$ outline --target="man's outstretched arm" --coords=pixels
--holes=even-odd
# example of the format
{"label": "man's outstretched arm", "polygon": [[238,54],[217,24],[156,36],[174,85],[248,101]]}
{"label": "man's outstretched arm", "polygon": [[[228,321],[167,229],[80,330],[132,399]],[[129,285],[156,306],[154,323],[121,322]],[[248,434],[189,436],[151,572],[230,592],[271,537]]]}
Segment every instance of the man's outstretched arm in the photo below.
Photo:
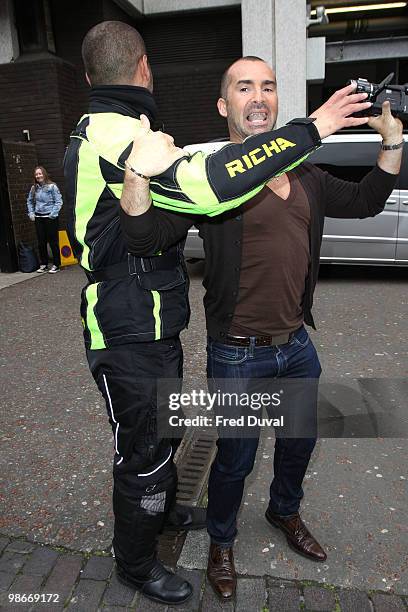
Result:
{"label": "man's outstretched arm", "polygon": [[327,173],[325,177],[326,187],[326,216],[338,218],[363,218],[377,215],[382,212],[388,198],[395,187],[401,164],[404,138],[403,133],[403,126],[400,120],[392,116],[389,102],[385,101],[382,106],[382,114],[377,117],[370,117],[368,124],[381,135],[386,149],[380,148],[376,166],[359,182],[345,181],[334,177]]}
{"label": "man's outstretched arm", "polygon": [[[129,155],[121,204],[128,215],[140,215],[150,207],[152,201],[146,200],[143,206],[137,200],[135,174],[129,167],[150,179],[150,190],[153,204],[173,211],[195,214],[217,215],[238,206],[255,195],[272,176],[278,175],[301,163],[307,156],[321,144],[321,139],[342,128],[367,123],[367,118],[356,118],[349,115],[370,107],[371,103],[363,101],[367,94],[353,94],[352,84],[335,93],[325,104],[312,114],[314,124],[291,123],[276,130],[249,137],[242,144],[228,144],[216,152],[208,155],[200,152],[188,157],[181,149],[174,147],[172,138],[165,134],[149,131],[147,119],[143,118]],[[172,156],[171,165],[165,165]]]}

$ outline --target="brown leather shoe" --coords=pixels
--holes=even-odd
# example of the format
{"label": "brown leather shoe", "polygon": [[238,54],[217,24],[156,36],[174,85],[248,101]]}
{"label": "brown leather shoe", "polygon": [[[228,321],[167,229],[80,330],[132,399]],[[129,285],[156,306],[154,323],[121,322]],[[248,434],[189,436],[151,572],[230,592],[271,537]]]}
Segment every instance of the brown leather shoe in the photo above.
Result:
{"label": "brown leather shoe", "polygon": [[209,552],[207,571],[207,577],[215,592],[222,600],[230,600],[235,594],[237,581],[234,563],[233,551],[233,547],[223,548],[215,544],[211,544]]}
{"label": "brown leather shoe", "polygon": [[287,519],[275,514],[268,508],[266,511],[265,516],[269,524],[280,529],[286,536],[288,544],[294,551],[314,561],[322,562],[327,559],[326,553],[309,531],[298,513]]}

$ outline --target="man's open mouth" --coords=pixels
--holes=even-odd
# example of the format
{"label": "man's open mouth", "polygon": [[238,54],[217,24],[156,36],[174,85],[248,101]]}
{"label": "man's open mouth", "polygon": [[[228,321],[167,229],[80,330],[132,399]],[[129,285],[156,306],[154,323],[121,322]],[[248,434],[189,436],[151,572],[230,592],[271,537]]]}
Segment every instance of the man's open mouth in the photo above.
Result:
{"label": "man's open mouth", "polygon": [[257,112],[252,112],[246,117],[247,121],[253,125],[261,125],[267,121],[267,116],[269,115],[265,112],[255,111]]}

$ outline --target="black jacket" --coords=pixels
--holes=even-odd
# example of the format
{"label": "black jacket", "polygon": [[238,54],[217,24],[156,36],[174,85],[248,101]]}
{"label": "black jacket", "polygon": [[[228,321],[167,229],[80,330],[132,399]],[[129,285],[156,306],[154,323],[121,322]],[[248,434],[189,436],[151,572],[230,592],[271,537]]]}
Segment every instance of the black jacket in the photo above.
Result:
{"label": "black jacket", "polygon": [[[141,87],[115,85],[95,87],[91,92],[89,113],[83,116],[71,135],[64,162],[66,182],[68,230],[75,254],[87,274],[89,283],[82,291],[81,308],[85,345],[91,349],[103,349],[126,343],[153,341],[177,335],[189,323],[188,282],[182,257],[184,231],[165,248],[151,249],[139,243],[136,258],[129,255],[119,221],[120,203],[124,177],[124,163],[132,149],[134,135],[140,128],[140,114],[145,113],[152,122],[156,114],[154,99],[149,91]],[[152,199],[157,206],[174,211],[188,211],[192,214],[216,215],[238,206],[260,190],[267,179],[298,164],[320,144],[320,135],[313,124],[295,124],[253,136],[242,143],[227,144],[214,153],[197,152],[177,160],[164,172],[150,181]]]}
{"label": "black jacket", "polygon": [[[362,218],[374,216],[381,212],[397,180],[397,176],[383,171],[377,166],[359,183],[348,182],[337,178],[309,163],[305,163],[292,170],[299,179],[307,195],[310,207],[309,241],[310,245],[310,264],[303,301],[304,319],[307,324],[315,327],[312,314],[313,296],[318,276],[320,252],[325,216],[340,218]],[[221,341],[228,332],[233,316],[238,294],[242,252],[241,240],[243,227],[242,216],[245,212],[245,203],[239,210],[231,211],[211,219],[201,217],[194,221],[203,240],[206,255],[204,281],[206,292],[204,299],[208,332],[210,336]],[[140,244],[145,248],[166,248],[184,236],[192,224],[191,219],[161,211],[152,207],[144,215],[135,219],[123,213],[121,219],[129,250],[139,252]]]}
{"label": "black jacket", "polygon": [[83,323],[85,344],[88,349],[103,349],[128,343],[152,341],[175,336],[187,325],[189,316],[188,293],[188,279],[182,255],[183,243],[178,243],[161,255],[156,255],[156,251],[144,251],[141,258],[129,255],[119,222],[120,199],[124,172],[117,161],[128,156],[135,128],[139,123],[140,113],[145,113],[152,122],[156,114],[153,96],[146,89],[130,86],[103,86],[91,90],[89,114],[82,117],[71,136],[64,163],[66,182],[68,230],[75,254],[87,275],[88,281],[81,294],[81,318]]}

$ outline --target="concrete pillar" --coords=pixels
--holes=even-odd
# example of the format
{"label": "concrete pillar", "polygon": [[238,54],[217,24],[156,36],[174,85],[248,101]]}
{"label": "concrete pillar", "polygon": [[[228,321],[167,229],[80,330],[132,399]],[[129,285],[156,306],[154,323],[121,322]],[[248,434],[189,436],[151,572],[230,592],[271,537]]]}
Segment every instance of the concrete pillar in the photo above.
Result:
{"label": "concrete pillar", "polygon": [[283,125],[292,118],[305,116],[306,108],[306,0],[242,0],[242,21],[243,55],[255,55],[261,57],[270,63],[275,68],[278,86],[279,104],[279,113],[277,126]]}
{"label": "concrete pillar", "polygon": [[12,0],[3,0],[0,4],[0,64],[8,63],[16,59],[19,54],[19,50],[17,34],[14,24],[14,17],[12,4]]}

